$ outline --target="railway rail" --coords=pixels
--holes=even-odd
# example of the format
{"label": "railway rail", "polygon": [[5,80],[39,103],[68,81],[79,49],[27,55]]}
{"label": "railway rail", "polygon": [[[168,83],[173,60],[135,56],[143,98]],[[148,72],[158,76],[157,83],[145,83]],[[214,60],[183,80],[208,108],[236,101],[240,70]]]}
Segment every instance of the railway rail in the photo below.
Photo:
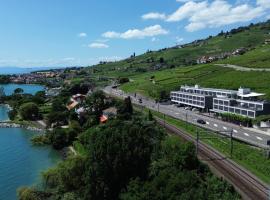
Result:
{"label": "railway rail", "polygon": [[[230,159],[203,142],[199,141],[197,150],[199,159],[203,162],[208,163],[209,167],[213,169],[226,180],[232,184],[242,197],[244,199],[261,200],[265,200],[270,199],[269,193],[270,194],[268,186],[248,171]],[[184,131],[172,125],[165,122],[161,118],[156,118],[157,122],[164,127],[169,131],[179,136],[185,140],[192,142],[196,145],[196,139]]]}

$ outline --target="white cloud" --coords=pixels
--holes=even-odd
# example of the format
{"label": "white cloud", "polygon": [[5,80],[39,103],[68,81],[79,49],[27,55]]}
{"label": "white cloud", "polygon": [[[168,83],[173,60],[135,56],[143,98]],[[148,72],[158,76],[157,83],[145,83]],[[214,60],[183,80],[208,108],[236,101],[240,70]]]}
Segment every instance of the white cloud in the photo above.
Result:
{"label": "white cloud", "polygon": [[182,43],[180,42],[184,41],[184,38],[180,37],[177,36],[176,38],[176,42],[178,43]]}
{"label": "white cloud", "polygon": [[158,42],[160,40],[158,38],[154,37],[150,39],[152,40],[150,41],[154,42]]}
{"label": "white cloud", "polygon": [[83,32],[81,33],[80,34],[79,32],[78,37],[83,38],[83,37],[87,37],[87,34]]}
{"label": "white cloud", "polygon": [[218,27],[231,24],[242,22],[247,22],[257,18],[265,15],[270,7],[270,0],[257,0],[256,6],[252,6],[246,0],[233,5],[228,2],[224,0],[204,1],[199,2],[186,0],[176,0],[183,3],[175,12],[162,19],[168,22],[176,22],[184,20],[187,20],[188,24],[184,27],[187,31],[191,32],[206,28]]}
{"label": "white cloud", "polygon": [[257,0],[257,5],[263,7],[265,9],[269,9],[270,7],[270,0]]}
{"label": "white cloud", "polygon": [[98,49],[103,48],[109,48],[109,45],[102,43],[92,43],[88,45],[88,47],[93,48],[100,48]]}
{"label": "white cloud", "polygon": [[130,39],[142,39],[146,37],[151,37],[161,35],[165,35],[169,33],[168,31],[164,29],[159,25],[153,25],[155,26],[150,26],[143,29],[142,30],[138,29],[133,29],[127,30],[127,31],[122,33],[111,31],[104,33],[102,36],[106,38],[113,38]]}
{"label": "white cloud", "polygon": [[152,12],[150,13],[144,14],[142,17],[142,19],[146,20],[153,19],[166,19],[166,15],[163,13]]}

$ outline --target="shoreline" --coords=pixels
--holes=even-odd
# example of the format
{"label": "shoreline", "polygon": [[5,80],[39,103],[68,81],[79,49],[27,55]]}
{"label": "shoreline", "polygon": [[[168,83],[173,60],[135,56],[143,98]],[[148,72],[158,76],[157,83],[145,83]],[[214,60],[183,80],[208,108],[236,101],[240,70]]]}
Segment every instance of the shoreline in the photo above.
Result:
{"label": "shoreline", "polygon": [[11,121],[5,120],[7,121],[0,121],[0,128],[21,128],[32,131],[36,131],[40,133],[44,133],[45,131],[46,130],[35,127],[26,125],[19,124],[17,123],[15,123]]}

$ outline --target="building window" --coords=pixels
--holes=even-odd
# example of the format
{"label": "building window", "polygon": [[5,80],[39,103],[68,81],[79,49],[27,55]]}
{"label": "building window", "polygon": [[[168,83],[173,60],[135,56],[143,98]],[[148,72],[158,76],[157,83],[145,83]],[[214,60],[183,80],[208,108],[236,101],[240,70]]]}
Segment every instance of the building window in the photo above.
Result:
{"label": "building window", "polygon": [[214,109],[218,109],[218,106],[216,105],[214,105]]}
{"label": "building window", "polygon": [[250,117],[254,117],[254,112],[252,111],[248,111],[248,116]]}
{"label": "building window", "polygon": [[223,106],[219,106],[219,110],[223,110]]}
{"label": "building window", "polygon": [[243,115],[247,115],[247,111],[245,110],[241,110],[241,114]]}
{"label": "building window", "polygon": [[235,113],[240,114],[240,109],[236,108],[238,109],[235,109]]}
{"label": "building window", "polygon": [[234,108],[230,107],[229,110],[231,113],[234,113]]}
{"label": "building window", "polygon": [[224,101],[224,105],[228,106],[229,104],[229,102],[228,101]]}
{"label": "building window", "polygon": [[263,106],[261,105],[256,105],[256,109],[259,110],[263,110]]}
{"label": "building window", "polygon": [[218,100],[216,99],[214,99],[214,103],[217,104],[218,104]]}
{"label": "building window", "polygon": [[224,111],[228,111],[228,107],[226,106],[224,106]]}

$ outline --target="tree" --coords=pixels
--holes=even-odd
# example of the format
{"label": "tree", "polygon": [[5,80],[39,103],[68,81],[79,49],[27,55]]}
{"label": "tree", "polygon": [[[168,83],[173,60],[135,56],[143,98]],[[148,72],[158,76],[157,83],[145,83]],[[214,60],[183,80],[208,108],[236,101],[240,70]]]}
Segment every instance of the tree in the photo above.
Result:
{"label": "tree", "polygon": [[133,109],[131,100],[130,96],[126,98],[125,99],[123,104],[122,102],[118,108],[118,111],[117,112],[118,118],[125,119],[130,119],[133,113]]}
{"label": "tree", "polygon": [[17,114],[17,111],[13,109],[9,111],[8,110],[8,115],[10,120],[14,120]]}
{"label": "tree", "polygon": [[147,176],[151,160],[151,156],[153,151],[160,143],[161,138],[163,134],[159,129],[152,124],[146,124],[136,121],[121,121],[115,120],[96,128],[90,129],[81,137],[84,137],[83,142],[87,148],[87,152],[89,152],[89,156],[87,160],[86,179],[86,196],[90,199],[117,199],[120,192],[132,178],[139,177],[144,180]]}
{"label": "tree", "polygon": [[14,90],[14,94],[21,94],[25,91],[21,88],[17,88]]}
{"label": "tree", "polygon": [[88,115],[94,115],[97,121],[99,121],[100,116],[104,113],[102,112],[105,108],[105,96],[103,92],[101,91],[97,91],[93,93],[92,92],[91,96],[86,99],[86,105],[88,108]]}
{"label": "tree", "polygon": [[50,139],[52,144],[55,149],[59,150],[67,146],[69,141],[68,140],[68,135],[66,131],[67,130],[65,130],[61,128],[57,128],[53,130],[50,134]]}
{"label": "tree", "polygon": [[164,58],[162,57],[160,57],[159,61],[161,64],[164,63]]}
{"label": "tree", "polygon": [[153,121],[153,116],[151,111],[149,109],[148,114],[148,119],[149,121]]}
{"label": "tree", "polygon": [[39,116],[39,109],[37,105],[38,104],[36,104],[32,102],[28,102],[30,103],[25,103],[22,105],[21,106],[19,110],[20,116],[21,114],[22,119],[27,120],[36,120]]}

